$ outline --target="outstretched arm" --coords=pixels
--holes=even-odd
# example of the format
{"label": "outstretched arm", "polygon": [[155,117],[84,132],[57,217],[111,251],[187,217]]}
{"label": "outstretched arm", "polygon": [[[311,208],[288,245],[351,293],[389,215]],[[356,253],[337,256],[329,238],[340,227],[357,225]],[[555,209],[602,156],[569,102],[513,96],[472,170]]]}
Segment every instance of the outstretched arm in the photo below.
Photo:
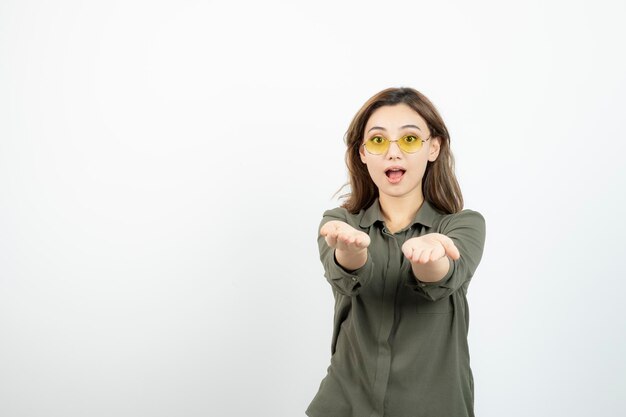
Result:
{"label": "outstretched arm", "polygon": [[364,266],[367,260],[367,248],[370,243],[370,238],[366,233],[357,230],[344,222],[335,220],[327,222],[320,230],[320,235],[325,237],[326,242],[330,248],[335,249],[335,258],[338,264],[348,271],[354,271]]}
{"label": "outstretched arm", "polygon": [[460,258],[459,251],[450,238],[440,233],[430,233],[425,235],[409,239],[403,244],[402,249],[403,253],[410,262],[414,276],[421,282],[435,282],[440,280],[445,277],[451,266],[451,262],[450,258],[455,260]]}
{"label": "outstretched arm", "polygon": [[407,240],[403,246],[403,253],[410,259],[412,268],[411,276],[407,276],[407,284],[428,300],[436,301],[450,295],[468,283],[471,279],[481,260],[484,248],[486,230],[484,217],[477,211],[466,209],[458,213],[446,217],[442,223],[438,233],[433,233]]}
{"label": "outstretched arm", "polygon": [[325,270],[324,274],[331,286],[342,295],[351,296],[357,295],[363,286],[367,285],[373,274],[374,264],[369,253],[370,238],[367,233],[359,229],[356,223],[351,223],[345,208],[335,208],[324,213],[320,226],[317,240],[320,254],[320,259]]}

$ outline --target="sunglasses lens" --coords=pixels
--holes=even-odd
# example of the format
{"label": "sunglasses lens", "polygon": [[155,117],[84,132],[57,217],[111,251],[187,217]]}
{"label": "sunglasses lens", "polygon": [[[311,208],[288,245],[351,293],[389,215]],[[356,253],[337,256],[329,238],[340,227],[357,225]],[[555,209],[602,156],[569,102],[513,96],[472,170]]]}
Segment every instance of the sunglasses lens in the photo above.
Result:
{"label": "sunglasses lens", "polygon": [[[390,142],[385,138],[380,136],[376,136],[364,142],[365,149],[370,153],[379,155],[386,153],[389,148]],[[412,135],[406,135],[397,141],[397,144],[402,151],[406,153],[414,153],[420,150],[423,142],[419,137]]]}
{"label": "sunglasses lens", "polygon": [[422,140],[416,136],[408,135],[401,138],[397,143],[401,150],[408,153],[412,153],[416,152],[420,150],[422,145]]}
{"label": "sunglasses lens", "polygon": [[365,149],[372,154],[381,154],[385,153],[389,145],[389,143],[387,139],[380,137],[375,137],[370,139],[365,142]]}

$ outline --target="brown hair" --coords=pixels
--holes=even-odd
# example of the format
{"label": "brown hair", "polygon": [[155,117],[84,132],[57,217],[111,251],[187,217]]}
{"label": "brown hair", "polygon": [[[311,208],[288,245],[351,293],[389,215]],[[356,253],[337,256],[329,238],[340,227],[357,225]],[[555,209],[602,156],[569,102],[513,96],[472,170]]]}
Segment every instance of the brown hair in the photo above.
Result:
{"label": "brown hair", "polygon": [[374,111],[382,106],[393,105],[403,103],[409,106],[419,114],[426,122],[431,132],[431,137],[438,137],[440,141],[440,153],[434,162],[428,161],[422,181],[422,191],[425,199],[429,201],[436,209],[447,214],[455,213],[463,210],[463,199],[460,188],[454,173],[454,158],[450,149],[450,137],[447,129],[440,115],[430,100],[417,90],[406,87],[385,89],[369,99],[354,116],[344,137],[347,148],[345,158],[349,173],[349,182],[343,185],[336,194],[347,185],[351,185],[351,192],[339,197],[347,200],[341,205],[350,212],[355,214],[373,204],[378,195],[378,190],[371,178],[365,164],[360,160],[359,151],[364,135],[364,130],[367,122]]}

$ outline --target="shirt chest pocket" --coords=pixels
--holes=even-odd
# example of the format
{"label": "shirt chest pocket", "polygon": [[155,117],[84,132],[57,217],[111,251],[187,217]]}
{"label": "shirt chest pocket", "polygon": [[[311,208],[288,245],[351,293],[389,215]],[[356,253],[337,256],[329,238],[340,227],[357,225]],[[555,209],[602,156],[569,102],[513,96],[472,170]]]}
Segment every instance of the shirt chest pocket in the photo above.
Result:
{"label": "shirt chest pocket", "polygon": [[[426,286],[431,284],[422,284],[421,288],[416,288],[412,286],[404,286],[400,294],[401,298],[400,302],[410,305],[410,309],[414,310],[418,314],[447,314],[453,312],[453,301],[451,295],[438,300],[434,301],[427,296],[429,290]],[[402,267],[402,276],[413,283],[414,278],[407,261]],[[419,293],[423,291],[423,295]]]}
{"label": "shirt chest pocket", "polygon": [[447,314],[453,311],[452,303],[452,297],[448,296],[443,298],[436,301],[431,301],[416,293],[414,293],[412,298],[415,306],[415,310],[417,314]]}

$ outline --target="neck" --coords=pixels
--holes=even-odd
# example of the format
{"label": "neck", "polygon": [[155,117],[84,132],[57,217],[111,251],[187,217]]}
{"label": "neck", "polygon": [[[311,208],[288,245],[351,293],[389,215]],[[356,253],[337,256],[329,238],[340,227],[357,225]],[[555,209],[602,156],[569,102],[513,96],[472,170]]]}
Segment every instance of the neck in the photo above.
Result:
{"label": "neck", "polygon": [[381,194],[379,197],[380,208],[387,228],[393,231],[400,230],[410,224],[424,201],[424,200],[421,190],[420,188],[418,193],[397,197]]}

